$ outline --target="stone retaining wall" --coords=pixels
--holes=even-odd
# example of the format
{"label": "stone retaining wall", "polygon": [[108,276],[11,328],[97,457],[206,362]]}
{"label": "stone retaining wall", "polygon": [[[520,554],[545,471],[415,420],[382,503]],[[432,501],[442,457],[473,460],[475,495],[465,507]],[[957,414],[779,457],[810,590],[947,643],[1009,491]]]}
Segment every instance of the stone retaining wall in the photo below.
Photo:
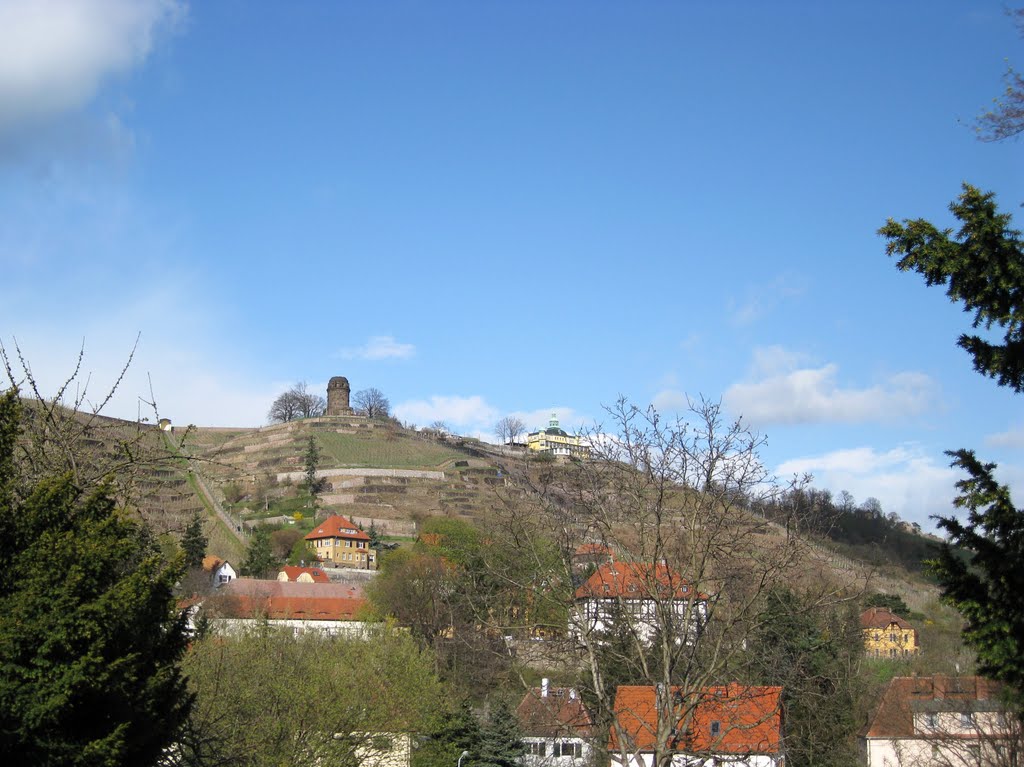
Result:
{"label": "stone retaining wall", "polygon": [[[437,480],[445,480],[445,473],[440,471],[392,469],[352,468],[350,469],[323,469],[316,472],[317,478],[348,477],[389,477],[393,478],[402,477]],[[278,482],[289,480],[295,481],[305,479],[305,472],[300,471],[278,473],[276,477]]]}

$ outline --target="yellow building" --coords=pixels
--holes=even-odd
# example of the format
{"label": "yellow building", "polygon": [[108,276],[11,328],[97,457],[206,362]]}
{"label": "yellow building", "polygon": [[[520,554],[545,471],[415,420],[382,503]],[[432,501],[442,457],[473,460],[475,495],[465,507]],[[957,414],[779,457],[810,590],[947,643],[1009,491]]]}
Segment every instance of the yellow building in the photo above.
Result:
{"label": "yellow building", "polygon": [[546,453],[556,456],[569,457],[588,458],[590,454],[589,447],[583,444],[581,438],[577,436],[570,435],[560,428],[557,419],[553,413],[548,428],[527,434],[527,445],[530,450],[542,453]]}
{"label": "yellow building", "polygon": [[308,548],[314,552],[319,561],[331,563],[336,566],[363,569],[376,569],[376,553],[370,546],[370,537],[345,517],[334,515],[315,527],[312,532],[305,536]]}
{"label": "yellow building", "polygon": [[860,620],[866,652],[869,656],[883,658],[902,658],[914,655],[919,651],[916,630],[905,620],[885,608],[875,607],[862,612]]}

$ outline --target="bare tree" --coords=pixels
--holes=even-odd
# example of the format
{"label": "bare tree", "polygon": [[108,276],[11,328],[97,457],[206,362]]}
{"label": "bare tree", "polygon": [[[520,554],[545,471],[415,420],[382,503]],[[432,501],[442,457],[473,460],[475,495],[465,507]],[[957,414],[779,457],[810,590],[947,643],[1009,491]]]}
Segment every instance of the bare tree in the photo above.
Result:
{"label": "bare tree", "polygon": [[356,411],[368,418],[383,418],[390,415],[390,402],[379,389],[372,387],[356,392],[351,399]]}
{"label": "bare tree", "polygon": [[[999,141],[1016,136],[1024,132],[1024,77],[1010,66],[1004,75],[1005,86],[1002,95],[994,100],[994,107],[979,116],[976,127],[980,140],[988,142]],[[1024,9],[1007,9],[1007,14],[1013,19],[1020,35],[1024,38]]]}
{"label": "bare tree", "polygon": [[275,399],[268,413],[268,420],[273,423],[279,423],[288,422],[300,418],[318,417],[324,414],[327,404],[324,397],[308,391],[305,381],[296,384]]}
{"label": "bare tree", "polygon": [[[805,605],[825,604],[845,598],[843,589],[826,576],[828,566],[816,560],[803,538],[749,511],[750,503],[777,491],[757,454],[764,440],[738,421],[726,422],[718,403],[702,400],[693,403],[685,417],[664,419],[652,408],[641,409],[622,399],[608,409],[611,429],[598,425],[587,435],[594,460],[560,467],[530,466],[522,470],[542,508],[532,513],[521,495],[509,496],[500,519],[487,534],[491,543],[484,552],[490,578],[501,577],[524,597],[503,611],[491,603],[479,615],[508,621],[498,628],[507,635],[536,630],[544,601],[572,599],[569,634],[584,675],[578,684],[595,706],[599,728],[612,728],[621,764],[636,763],[640,750],[614,704],[618,685],[641,685],[657,690],[653,767],[667,767],[681,747],[677,735],[691,726],[708,689],[756,676],[746,646],[768,619],[768,596],[780,587],[800,588]],[[579,588],[573,555],[589,545],[613,552],[616,562],[598,567],[603,583]],[[510,566],[499,561],[506,544],[520,549]],[[551,565],[550,550],[557,551],[554,568],[538,574],[530,570]],[[524,559],[536,564],[524,570],[530,581],[518,582]],[[554,632],[566,627],[553,624],[541,627]]]}
{"label": "bare tree", "polygon": [[494,427],[494,433],[501,444],[513,444],[525,431],[526,427],[522,420],[514,416],[505,416],[496,423]]}

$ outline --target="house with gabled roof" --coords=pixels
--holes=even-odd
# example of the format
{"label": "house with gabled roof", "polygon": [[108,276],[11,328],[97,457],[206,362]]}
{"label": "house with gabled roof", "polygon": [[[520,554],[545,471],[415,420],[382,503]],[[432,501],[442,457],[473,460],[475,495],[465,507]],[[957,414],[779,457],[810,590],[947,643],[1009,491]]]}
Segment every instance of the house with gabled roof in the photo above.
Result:
{"label": "house with gabled roof", "polygon": [[370,536],[342,515],[334,515],[315,526],[311,532],[304,537],[309,548],[316,556],[318,560],[335,566],[374,570],[377,566],[376,552],[370,548]]}
{"label": "house with gabled roof", "polygon": [[613,767],[655,767],[659,706],[671,707],[666,715],[673,724],[666,747],[672,754],[672,767],[710,767],[715,764],[733,767],[784,767],[785,759],[781,700],[782,688],[775,686],[751,686],[732,683],[689,692],[674,688],[659,697],[656,686],[620,686],[616,693],[614,713],[616,725],[612,727],[608,747]]}
{"label": "house with gabled roof", "polygon": [[202,564],[202,568],[205,574],[209,577],[211,585],[215,588],[219,587],[231,582],[237,578],[237,574],[235,570],[229,562],[212,555],[208,555],[203,558]]}
{"label": "house with gabled roof", "polygon": [[864,611],[860,617],[860,621],[866,652],[869,656],[881,658],[902,658],[916,655],[919,650],[917,631],[903,618],[883,607],[873,607]]}
{"label": "house with gabled roof", "polygon": [[642,642],[649,643],[659,630],[670,630],[680,642],[694,643],[706,623],[708,612],[708,597],[698,591],[665,563],[616,562],[612,561],[600,565],[575,592],[573,610],[570,619],[570,634],[578,643],[587,640],[602,641],[602,635],[613,628],[618,621],[625,621]]}
{"label": "house with gabled roof", "polygon": [[891,680],[861,737],[862,750],[868,767],[917,767],[925,765],[990,765],[1010,764],[1013,749],[1019,748],[1020,729],[1002,703],[1000,683],[977,676],[952,677],[938,674],[931,676],[896,677]]}
{"label": "house with gabled roof", "polygon": [[592,763],[595,737],[597,733],[593,719],[575,688],[553,687],[545,677],[540,687],[530,688],[517,708],[516,712],[526,752],[520,760],[523,767],[581,767]]}
{"label": "house with gabled roof", "polygon": [[282,567],[281,571],[277,574],[277,580],[284,582],[328,583],[329,579],[326,573],[321,568],[313,567],[289,566],[287,565]]}

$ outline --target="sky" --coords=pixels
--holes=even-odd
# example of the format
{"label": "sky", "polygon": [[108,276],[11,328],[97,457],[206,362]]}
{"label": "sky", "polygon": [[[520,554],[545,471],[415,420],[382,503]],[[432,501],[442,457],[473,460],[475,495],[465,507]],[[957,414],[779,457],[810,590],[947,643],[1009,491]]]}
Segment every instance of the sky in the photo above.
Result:
{"label": "sky", "polygon": [[442,419],[456,432],[492,440],[495,421],[514,414],[535,430],[555,413],[564,429],[607,428],[605,408],[622,396],[672,417],[703,396],[766,437],[761,459],[780,480],[811,472],[816,486],[881,501],[883,509],[932,529],[931,515],[950,513],[956,475],[943,451],[967,446],[999,466],[998,478],[1024,494],[1024,401],[975,373],[955,341],[971,318],[917,275],[898,272],[877,231],[888,219],[924,218],[953,227],[948,207],[965,182],[995,193],[1002,209],[1024,218],[1024,144],[977,141],[973,121],[1001,91],[1008,65],[1024,66],[1024,44],[999,0],[637,2],[446,2],[261,2],[246,0],[0,0],[0,338],[9,356],[20,350],[44,394],[55,392],[85,350],[77,392],[96,405],[135,352],[107,414],[130,418],[149,413],[148,400],[179,425],[260,426],[275,396],[300,380],[323,392],[330,376],[345,375],[354,391],[376,386],[402,421],[423,426]]}

